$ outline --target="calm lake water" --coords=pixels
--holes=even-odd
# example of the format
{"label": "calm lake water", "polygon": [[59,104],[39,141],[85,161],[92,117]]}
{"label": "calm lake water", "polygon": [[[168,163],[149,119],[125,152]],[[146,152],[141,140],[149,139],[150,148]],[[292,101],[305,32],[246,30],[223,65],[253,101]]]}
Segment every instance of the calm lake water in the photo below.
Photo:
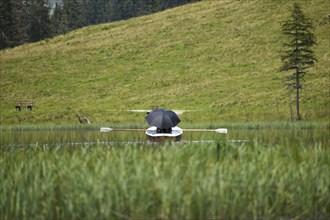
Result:
{"label": "calm lake water", "polygon": [[[106,133],[102,133],[97,130],[82,130],[74,130],[64,131],[58,130],[36,131],[1,131],[0,136],[1,137],[0,142],[1,146],[20,146],[24,147],[35,146],[75,146],[96,145],[94,144],[105,145],[134,144],[143,144],[147,143],[146,136],[143,131],[114,131]],[[330,143],[329,130],[325,129],[236,129],[229,129],[227,134],[216,133],[212,131],[204,132],[184,132],[180,143],[209,143],[221,141],[221,142],[242,143],[256,142],[272,146],[275,145],[284,144],[289,146],[298,144],[309,145],[321,144],[323,146],[328,146]]]}

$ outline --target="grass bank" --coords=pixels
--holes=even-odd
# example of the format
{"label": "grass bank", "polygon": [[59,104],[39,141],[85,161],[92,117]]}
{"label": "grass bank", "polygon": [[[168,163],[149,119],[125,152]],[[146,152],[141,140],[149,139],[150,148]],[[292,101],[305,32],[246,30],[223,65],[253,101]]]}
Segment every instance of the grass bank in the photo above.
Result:
{"label": "grass bank", "polygon": [[0,174],[2,190],[0,192],[0,219],[75,219],[79,218],[96,219],[135,219],[139,218],[184,219],[277,219],[281,218],[304,219],[326,219],[330,217],[328,210],[330,203],[328,198],[330,181],[328,177],[330,154],[328,147],[317,144],[310,146],[289,146],[283,145],[271,147],[253,142],[242,144],[223,143],[219,144],[167,144],[158,146],[138,145],[116,146],[56,147],[32,147],[26,148],[4,147],[0,148]]}
{"label": "grass bank", "polygon": [[[76,113],[89,117],[93,123],[144,123],[143,115],[126,111],[132,109],[149,109],[154,105],[171,109],[196,110],[183,115],[185,121],[198,123],[232,121],[260,121],[287,120],[291,118],[290,105],[291,101],[278,70],[281,64],[279,50],[284,39],[281,33],[280,22],[286,19],[294,1],[266,1],[204,1],[179,7],[155,14],[118,22],[87,27],[51,39],[6,50],[0,52],[1,74],[0,86],[1,124],[70,124],[77,123]],[[301,2],[303,11],[313,19],[318,44],[314,51],[319,61],[316,67],[308,72],[301,96],[301,110],[304,119],[313,120],[329,119],[329,87],[329,47],[330,24],[328,16],[330,7],[327,1],[319,0],[307,0]],[[16,112],[14,107],[19,99],[30,99],[36,101],[32,111],[28,111],[24,108],[21,112]]]}

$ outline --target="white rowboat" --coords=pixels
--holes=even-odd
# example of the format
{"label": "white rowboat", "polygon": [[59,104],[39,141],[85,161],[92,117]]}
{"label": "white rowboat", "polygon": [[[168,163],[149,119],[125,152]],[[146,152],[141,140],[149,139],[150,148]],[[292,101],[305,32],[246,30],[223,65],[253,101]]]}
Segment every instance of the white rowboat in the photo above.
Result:
{"label": "white rowboat", "polygon": [[157,132],[157,127],[153,126],[149,128],[145,131],[145,132],[147,136],[148,140],[159,142],[167,140],[180,141],[183,133],[183,130],[179,127],[173,127],[171,133],[161,133]]}

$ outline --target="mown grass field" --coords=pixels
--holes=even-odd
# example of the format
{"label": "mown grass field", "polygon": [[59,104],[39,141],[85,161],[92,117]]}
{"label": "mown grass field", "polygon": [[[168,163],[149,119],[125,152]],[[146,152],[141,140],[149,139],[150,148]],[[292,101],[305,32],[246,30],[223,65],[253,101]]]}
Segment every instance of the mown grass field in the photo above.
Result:
{"label": "mown grass field", "polygon": [[[269,121],[290,119],[290,99],[279,72],[281,45],[284,39],[281,33],[280,22],[288,18],[293,1],[268,1],[205,1],[180,7],[155,14],[118,22],[87,27],[55,38],[32,44],[28,44],[0,52],[1,76],[0,86],[1,124],[72,124],[78,122],[75,113],[89,117],[93,123],[132,123],[145,124],[143,114],[126,112],[130,109],[149,109],[154,105],[171,109],[181,109],[196,110],[182,115],[183,123],[205,123],[209,124],[226,121]],[[304,13],[313,19],[318,43],[314,50],[319,61],[315,67],[309,71],[302,91],[301,108],[304,120],[320,120],[329,118],[329,90],[330,86],[329,73],[329,48],[330,22],[328,16],[330,6],[327,1],[319,0],[300,1]],[[36,101],[32,112],[25,111],[15,112],[15,103],[21,99],[30,99]]]}
{"label": "mown grass field", "polygon": [[0,147],[0,176],[1,180],[0,203],[0,219],[176,219],[321,219],[328,219],[330,202],[329,197],[329,148],[319,144],[290,146],[284,145],[269,146],[254,142],[242,144],[218,143],[198,144],[188,144],[140,145],[65,147],[50,147],[38,146],[26,148]]}

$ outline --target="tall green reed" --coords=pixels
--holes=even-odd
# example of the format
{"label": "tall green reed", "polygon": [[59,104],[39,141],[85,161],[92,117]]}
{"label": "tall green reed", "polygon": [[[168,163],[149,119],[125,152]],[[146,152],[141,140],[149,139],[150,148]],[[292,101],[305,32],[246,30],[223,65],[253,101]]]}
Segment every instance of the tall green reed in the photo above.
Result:
{"label": "tall green reed", "polygon": [[329,218],[328,208],[330,204],[328,197],[330,181],[328,177],[329,169],[330,153],[328,148],[317,144],[313,146],[293,146],[281,145],[269,147],[255,142],[240,144],[220,142],[204,144],[167,143],[163,144],[141,144],[110,146],[99,145],[78,147],[69,146],[20,148],[16,147],[1,147],[0,165],[1,169],[0,214],[1,219],[51,219],[75,219],[82,218],[95,219],[99,218],[116,219],[137,218],[194,219],[218,218],[216,219],[241,218],[257,219],[264,218]]}

